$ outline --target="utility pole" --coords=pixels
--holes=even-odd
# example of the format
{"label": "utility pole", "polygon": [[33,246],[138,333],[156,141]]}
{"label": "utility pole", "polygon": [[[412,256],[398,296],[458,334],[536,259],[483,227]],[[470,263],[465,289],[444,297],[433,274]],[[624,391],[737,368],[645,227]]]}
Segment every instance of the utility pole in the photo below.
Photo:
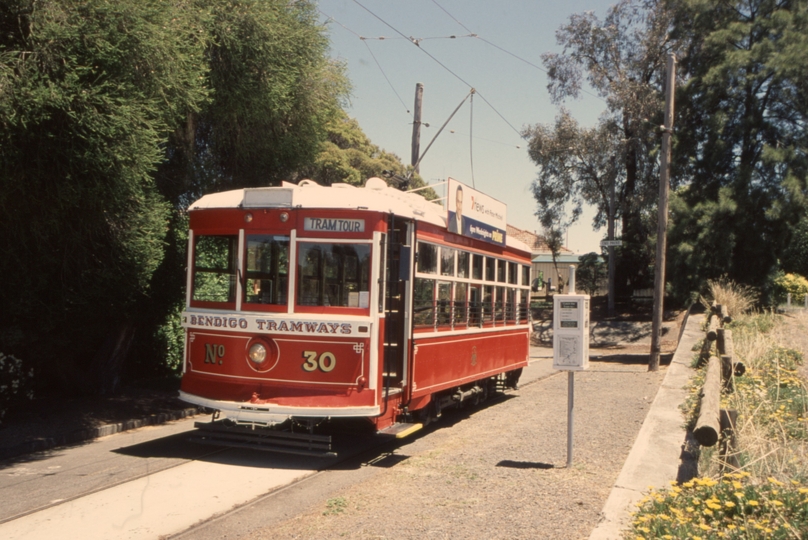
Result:
{"label": "utility pole", "polygon": [[414,168],[414,172],[419,173],[420,141],[421,116],[423,92],[423,83],[417,83],[416,87],[414,107],[414,115],[412,141],[411,164]]}
{"label": "utility pole", "polygon": [[[615,249],[614,245],[608,245],[608,295],[607,312],[609,316],[613,316],[615,312],[615,269],[616,265],[615,256]],[[615,166],[615,157],[613,156],[611,160],[611,173],[609,209],[608,222],[608,239],[610,243],[614,240],[615,224],[615,205],[617,174]]]}
{"label": "utility pole", "polygon": [[670,141],[673,128],[674,114],[675,69],[676,59],[674,55],[669,54],[667,64],[666,103],[664,124],[662,128],[662,151],[660,171],[660,177],[658,211],[658,225],[654,291],[654,307],[652,325],[652,339],[649,363],[649,371],[658,371],[660,360],[660,350],[661,332],[664,307],[665,278],[668,208],[668,196],[670,172],[671,145]]}

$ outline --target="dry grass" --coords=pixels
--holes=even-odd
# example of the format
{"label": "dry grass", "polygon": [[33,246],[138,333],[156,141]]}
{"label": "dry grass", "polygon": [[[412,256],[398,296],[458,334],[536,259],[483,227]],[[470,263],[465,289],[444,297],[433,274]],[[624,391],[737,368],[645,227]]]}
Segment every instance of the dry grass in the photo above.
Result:
{"label": "dry grass", "polygon": [[723,277],[715,280],[707,280],[707,286],[708,292],[704,295],[699,296],[701,303],[709,310],[714,302],[727,308],[730,315],[735,317],[750,311],[757,305],[760,295],[758,291],[752,287],[736,283],[726,277]]}

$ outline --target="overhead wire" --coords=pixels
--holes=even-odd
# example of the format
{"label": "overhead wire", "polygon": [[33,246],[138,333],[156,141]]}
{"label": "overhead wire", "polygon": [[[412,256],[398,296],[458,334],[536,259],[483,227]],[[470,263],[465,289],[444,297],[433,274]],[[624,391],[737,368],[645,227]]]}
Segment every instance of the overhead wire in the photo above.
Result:
{"label": "overhead wire", "polygon": [[[367,42],[367,38],[354,31],[331,16],[327,14],[318,8],[319,12],[330,20],[335,22],[341,26],[346,30],[359,38],[363,42],[374,61],[393,92],[401,103],[408,115],[411,112],[402,98],[395,88],[378,60]],[[375,39],[386,39],[384,37]]]}
{"label": "overhead wire", "polygon": [[[476,38],[491,46],[544,73],[549,75],[549,72],[545,69],[523,58],[484,38],[473,32],[456,18],[435,0],[432,0],[433,3],[464,29]],[[582,88],[580,91],[606,103],[606,100],[597,94],[590,92]]]}
{"label": "overhead wire", "polygon": [[[352,1],[399,35],[408,39],[435,62],[461,82],[470,88],[474,88],[472,85],[431,54],[421,46],[419,42],[416,42],[414,38],[408,37],[396,28],[380,17],[357,0]],[[521,137],[523,137],[519,130],[514,127],[478,90],[477,93],[484,102],[516,133]]]}

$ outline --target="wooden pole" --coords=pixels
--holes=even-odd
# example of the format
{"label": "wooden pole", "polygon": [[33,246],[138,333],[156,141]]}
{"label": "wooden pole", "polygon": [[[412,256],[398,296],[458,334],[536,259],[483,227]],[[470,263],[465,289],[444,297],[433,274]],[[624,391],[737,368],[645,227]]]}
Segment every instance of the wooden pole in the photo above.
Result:
{"label": "wooden pole", "polygon": [[420,155],[420,139],[421,117],[423,93],[423,83],[416,83],[416,89],[414,107],[413,129],[412,138],[411,166],[412,164],[415,172],[419,173],[419,167],[418,163]]}
{"label": "wooden pole", "polygon": [[668,55],[667,70],[665,121],[662,138],[662,154],[660,168],[660,177],[658,211],[658,225],[654,289],[654,310],[652,322],[652,338],[651,351],[649,359],[649,371],[655,371],[659,370],[660,356],[661,331],[664,306],[666,248],[668,213],[668,195],[670,171],[671,145],[670,140],[673,127],[674,113],[675,68],[676,60],[674,54]]}
{"label": "wooden pole", "polygon": [[[608,295],[607,312],[609,316],[613,316],[615,312],[615,269],[616,265],[615,256],[615,248],[611,244],[608,248]],[[608,218],[608,240],[614,240],[615,218],[616,179],[616,172],[613,165],[612,181],[610,187],[609,215]]]}
{"label": "wooden pole", "polygon": [[709,447],[716,444],[720,431],[720,406],[721,384],[721,364],[720,359],[714,356],[709,359],[706,370],[705,380],[702,389],[699,416],[693,434],[700,445]]}

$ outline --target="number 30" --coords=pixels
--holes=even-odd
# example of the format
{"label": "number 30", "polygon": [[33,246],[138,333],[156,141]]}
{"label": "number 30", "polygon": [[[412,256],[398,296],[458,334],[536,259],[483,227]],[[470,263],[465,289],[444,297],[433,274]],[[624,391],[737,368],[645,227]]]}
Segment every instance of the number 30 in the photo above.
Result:
{"label": "number 30", "polygon": [[336,357],[330,352],[325,352],[319,355],[319,359],[316,351],[303,351],[302,355],[306,360],[302,366],[305,371],[312,372],[318,369],[324,372],[330,372],[336,367]]}

